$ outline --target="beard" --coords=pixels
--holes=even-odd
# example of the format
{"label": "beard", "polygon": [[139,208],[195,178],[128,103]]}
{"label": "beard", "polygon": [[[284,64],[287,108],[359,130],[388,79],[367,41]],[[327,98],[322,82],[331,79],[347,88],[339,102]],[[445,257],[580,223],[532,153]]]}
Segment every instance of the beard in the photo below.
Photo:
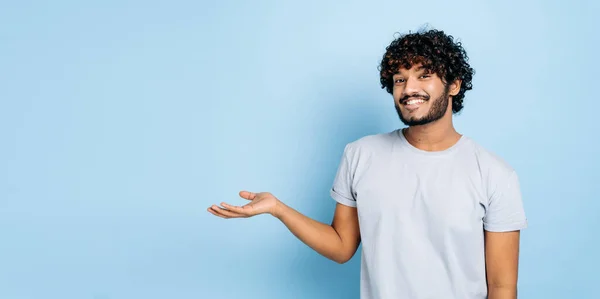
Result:
{"label": "beard", "polygon": [[[434,100],[428,113],[424,116],[420,118],[411,117],[407,118],[404,117],[400,108],[399,105],[395,105],[396,110],[400,119],[405,125],[410,126],[416,126],[428,124],[436,121],[442,118],[445,114],[447,110],[449,103],[449,98],[448,93],[449,89],[447,86],[441,96]],[[429,97],[420,97],[429,101]],[[402,99],[398,102],[402,103],[405,99]],[[407,96],[407,98],[411,96]]]}

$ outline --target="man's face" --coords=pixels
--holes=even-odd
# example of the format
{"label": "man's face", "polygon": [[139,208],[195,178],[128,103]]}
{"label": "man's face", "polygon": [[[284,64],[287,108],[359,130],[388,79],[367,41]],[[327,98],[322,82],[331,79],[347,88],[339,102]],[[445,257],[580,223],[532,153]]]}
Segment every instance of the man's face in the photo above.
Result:
{"label": "man's face", "polygon": [[451,109],[449,109],[449,89],[436,74],[420,67],[420,65],[416,65],[409,69],[401,69],[398,74],[393,76],[393,95],[397,112],[402,122],[408,126],[424,125],[441,119],[447,113],[451,113]]}

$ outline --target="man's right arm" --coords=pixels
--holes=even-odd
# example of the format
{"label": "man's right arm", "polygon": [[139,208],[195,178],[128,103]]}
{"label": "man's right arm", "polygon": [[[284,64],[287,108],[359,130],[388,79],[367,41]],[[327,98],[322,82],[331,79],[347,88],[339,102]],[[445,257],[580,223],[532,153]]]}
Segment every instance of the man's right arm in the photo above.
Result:
{"label": "man's right arm", "polygon": [[338,203],[336,207],[331,225],[317,221],[306,216],[286,205],[270,193],[266,192],[255,193],[242,190],[239,195],[251,202],[243,206],[237,206],[222,202],[221,206],[213,205],[208,208],[209,212],[216,216],[227,219],[236,218],[246,218],[261,214],[270,214],[277,218],[300,240],[323,256],[339,263],[344,263],[351,259],[355,253],[360,242],[360,238],[357,209],[349,206]]}
{"label": "man's right arm", "polygon": [[318,253],[338,263],[345,263],[353,257],[357,250],[360,243],[360,236],[357,211],[356,208],[337,203],[331,225],[317,221],[308,217],[279,201],[277,201],[277,205],[273,213],[296,237]]}

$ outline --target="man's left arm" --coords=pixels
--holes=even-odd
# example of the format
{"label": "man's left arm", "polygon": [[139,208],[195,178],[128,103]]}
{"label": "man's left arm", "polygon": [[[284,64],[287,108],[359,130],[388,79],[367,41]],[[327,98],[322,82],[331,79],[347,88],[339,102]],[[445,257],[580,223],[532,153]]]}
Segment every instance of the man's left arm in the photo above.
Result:
{"label": "man's left arm", "polygon": [[484,218],[486,271],[488,290],[488,299],[517,299],[517,289],[520,237],[521,230],[527,227],[527,220],[524,210],[518,176],[514,171],[509,175],[498,176],[493,180],[488,204]]}
{"label": "man's left arm", "polygon": [[520,231],[500,232],[493,232],[485,231],[485,246],[486,266],[488,290],[488,299],[517,299],[517,294],[518,267],[519,253],[519,249]]}

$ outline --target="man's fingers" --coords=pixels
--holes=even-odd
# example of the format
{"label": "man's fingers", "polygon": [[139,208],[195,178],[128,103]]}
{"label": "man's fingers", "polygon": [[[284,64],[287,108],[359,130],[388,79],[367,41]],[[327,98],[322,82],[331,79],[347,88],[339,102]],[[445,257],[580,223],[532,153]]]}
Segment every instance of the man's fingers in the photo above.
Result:
{"label": "man's fingers", "polygon": [[227,219],[232,218],[238,218],[247,217],[247,216],[232,210],[226,207],[226,208],[219,207],[219,206],[214,205],[209,208],[209,212],[210,212],[216,216]]}
{"label": "man's fingers", "polygon": [[245,215],[249,216],[252,210],[252,208],[248,206],[241,207],[230,205],[224,202],[220,204],[228,210],[238,214]]}
{"label": "man's fingers", "polygon": [[254,200],[257,194],[252,192],[246,191],[242,191],[239,193],[240,197],[241,197],[248,200]]}
{"label": "man's fingers", "polygon": [[227,217],[223,215],[222,215],[218,212],[212,207],[209,207],[207,210],[207,211],[216,216],[221,218],[226,219],[230,218],[231,217]]}
{"label": "man's fingers", "polygon": [[211,212],[217,216],[218,216],[225,219],[236,218],[243,218],[247,217],[247,216],[239,214],[217,206],[213,206],[212,208],[211,206]]}

